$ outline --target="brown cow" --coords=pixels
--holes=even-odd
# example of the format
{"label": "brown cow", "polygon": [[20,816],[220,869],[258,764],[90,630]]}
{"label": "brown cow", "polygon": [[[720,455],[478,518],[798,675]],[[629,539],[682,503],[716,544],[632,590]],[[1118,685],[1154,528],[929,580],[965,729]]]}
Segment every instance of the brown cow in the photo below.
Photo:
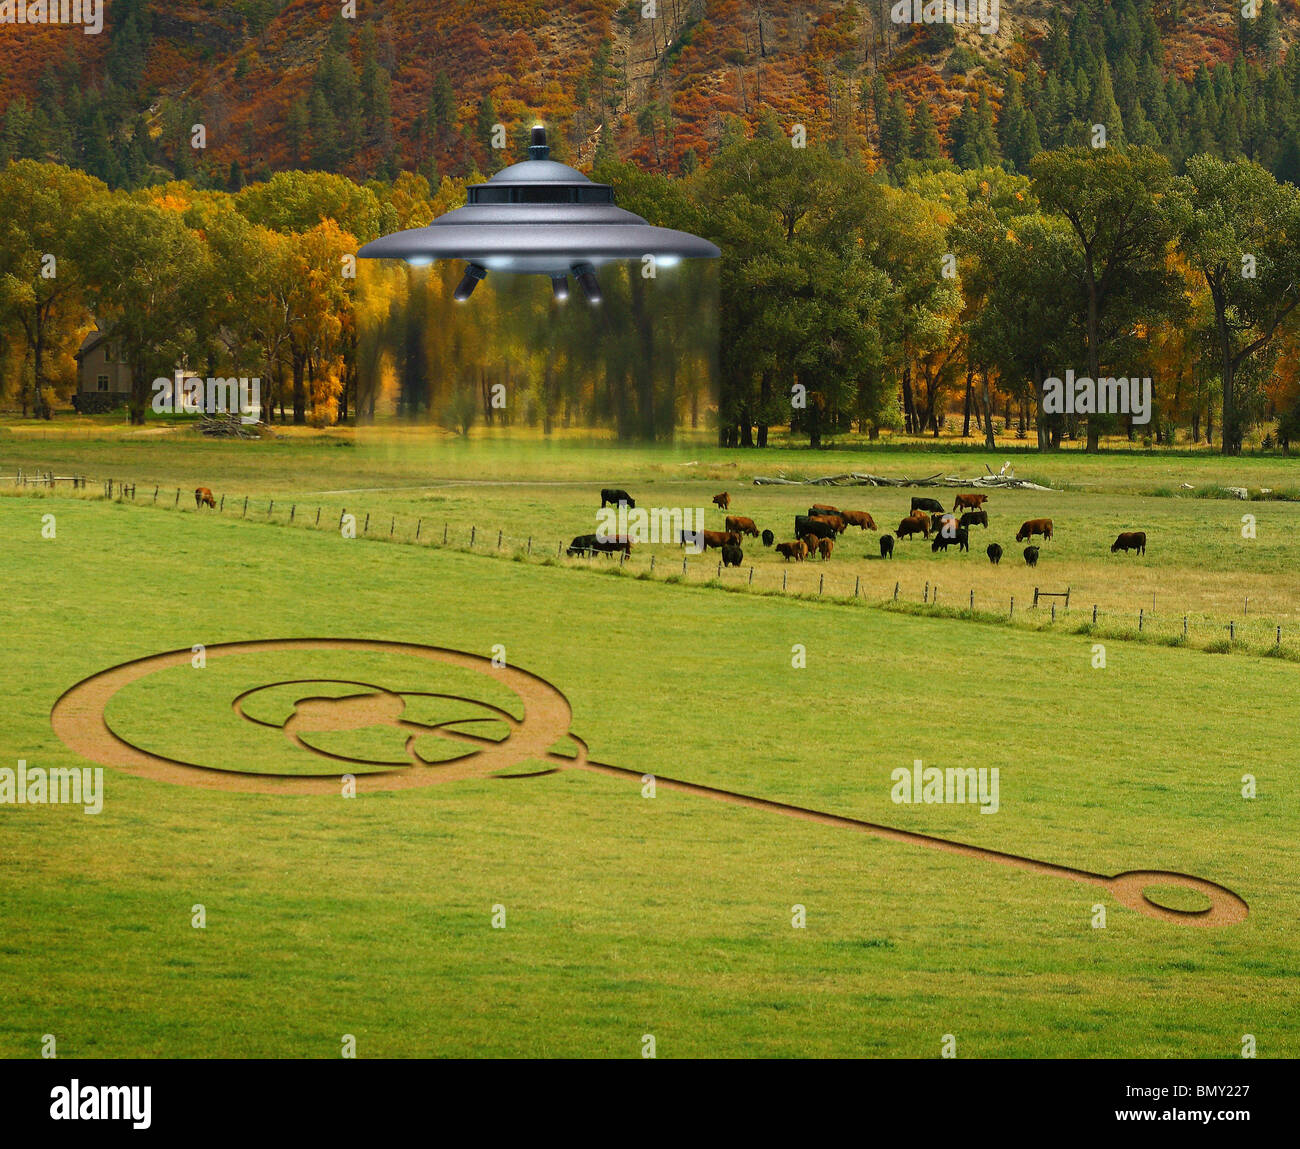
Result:
{"label": "brown cow", "polygon": [[209,488],[203,487],[199,487],[195,489],[196,510],[206,505],[214,509],[216,508],[216,503],[212,492]]}
{"label": "brown cow", "polygon": [[988,527],[988,516],[986,511],[981,510],[963,513],[960,519],[960,527],[968,527],[974,525],[981,525],[986,528]]}
{"label": "brown cow", "polygon": [[811,516],[811,521],[824,523],[832,527],[836,533],[843,533],[846,529],[848,524],[839,514],[834,515],[825,515]]}
{"label": "brown cow", "polygon": [[809,556],[817,553],[820,540],[819,537],[813,534],[807,534],[801,538],[807,548]]}
{"label": "brown cow", "polygon": [[949,534],[957,529],[958,521],[956,515],[950,512],[937,513],[930,516],[930,526],[932,531],[938,532],[943,530],[946,524],[951,523],[949,530]]}
{"label": "brown cow", "polygon": [[916,533],[922,533],[924,538],[928,539],[930,534],[930,526],[928,520],[922,515],[904,517],[895,533],[899,539],[907,538]]}
{"label": "brown cow", "polygon": [[809,508],[809,515],[819,514],[832,515],[844,514],[838,508],[824,504],[815,504]]}
{"label": "brown cow", "polygon": [[981,493],[962,494],[958,493],[953,508],[954,512],[960,509],[979,510],[989,497],[985,494]]}
{"label": "brown cow", "polygon": [[730,505],[730,500],[729,493],[723,492],[712,497],[712,502],[721,509],[728,510]]}
{"label": "brown cow", "polygon": [[858,511],[839,511],[840,516],[845,519],[848,524],[858,526],[864,530],[878,531],[876,523],[869,513]]}
{"label": "brown cow", "polygon": [[705,550],[711,548],[719,548],[725,545],[740,545],[741,537],[739,533],[728,531],[721,532],[705,530],[699,533]]}
{"label": "brown cow", "polygon": [[1036,534],[1042,535],[1046,541],[1053,537],[1053,521],[1048,518],[1026,520],[1016,534],[1016,542],[1024,541]]}
{"label": "brown cow", "polygon": [[1144,555],[1146,546],[1146,533],[1142,531],[1135,532],[1121,532],[1111,549],[1112,553],[1122,550],[1126,553],[1130,550],[1137,550],[1140,555]]}
{"label": "brown cow", "polygon": [[727,531],[735,532],[758,537],[760,533],[753,520],[747,517],[735,516],[726,516],[725,525]]}
{"label": "brown cow", "polygon": [[819,551],[820,557],[824,560],[829,558],[833,549],[833,542],[829,539],[822,539],[819,543]]}
{"label": "brown cow", "polygon": [[777,544],[775,548],[778,553],[782,554],[787,562],[792,558],[802,562],[807,553],[807,546],[801,539],[793,542]]}

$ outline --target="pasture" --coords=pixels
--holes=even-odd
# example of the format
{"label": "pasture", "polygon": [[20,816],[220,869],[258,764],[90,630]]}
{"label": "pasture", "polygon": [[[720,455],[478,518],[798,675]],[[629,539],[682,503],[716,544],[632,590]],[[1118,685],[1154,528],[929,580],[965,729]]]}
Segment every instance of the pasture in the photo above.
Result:
{"label": "pasture", "polygon": [[[747,486],[749,472],[976,473],[990,455],[821,452],[739,456],[693,445],[660,454],[579,444],[445,443],[422,456],[405,445],[340,446],[329,436],[256,443],[17,439],[0,440],[5,484],[18,465],[132,480],[183,489],[180,511],[59,493],[1,498],[6,758],[48,768],[87,765],[52,733],[49,712],[67,687],[110,666],[163,651],[249,639],[342,637],[412,642],[504,657],[560,688],[573,708],[572,728],[599,761],[1102,873],[1161,868],[1219,881],[1250,903],[1246,922],[1205,929],[1155,921],[1080,883],[730,805],[570,769],[527,779],[478,778],[384,794],[273,796],[169,785],[106,768],[103,813],[62,806],[0,807],[0,1056],[30,1056],[54,1032],[61,1056],[337,1057],[343,1033],[356,1035],[358,1056],[640,1056],[642,1035],[655,1034],[658,1056],[935,1056],[948,1033],[963,1057],[1236,1057],[1248,1032],[1265,1058],[1300,1053],[1292,927],[1298,912],[1292,723],[1298,668],[1285,660],[1108,640],[1106,669],[1094,669],[1091,636],[873,609],[902,580],[998,601],[1058,581],[1083,602],[1230,617],[1237,597],[1294,618],[1296,504],[1153,495],[1171,482],[1285,487],[1287,460],[1118,459],[1115,474],[1082,456],[1016,459],[1019,472],[1062,491],[992,493],[989,530],[974,528],[969,556],[900,541],[892,563],[878,558],[877,535],[850,528],[827,563],[789,564],[789,579],[863,580],[861,603],[752,593],[721,594],[706,560],[681,584],[639,577],[651,551],[680,564],[681,548],[644,548],[632,567],[519,552],[527,536],[554,544],[594,528],[600,486],[626,486],[642,505],[702,506],[728,488],[733,511],[775,528],[816,501],[869,510],[889,530],[915,491]],[[206,743],[231,770],[294,769],[281,741],[230,724],[231,671],[218,661],[124,689],[112,702],[113,728],[175,757]],[[1001,808],[892,802],[891,772],[919,760],[938,767],[999,769]],[[306,660],[270,655],[255,678],[400,679],[413,691],[446,685],[323,650]],[[487,545],[403,546],[384,541],[390,522],[483,529]],[[1058,523],[1037,571],[1027,571],[1011,538],[1021,519],[1042,513]],[[262,501],[250,513],[194,511],[197,484]],[[332,526],[343,506],[371,515],[378,538],[345,539]],[[1147,529],[1147,557],[1109,554],[1117,531]],[[786,564],[748,539],[756,579],[779,580]],[[1008,547],[1000,569],[983,558],[986,536]],[[319,531],[299,524],[319,504],[332,511]],[[1257,514],[1257,538],[1241,538],[1241,514]]]}

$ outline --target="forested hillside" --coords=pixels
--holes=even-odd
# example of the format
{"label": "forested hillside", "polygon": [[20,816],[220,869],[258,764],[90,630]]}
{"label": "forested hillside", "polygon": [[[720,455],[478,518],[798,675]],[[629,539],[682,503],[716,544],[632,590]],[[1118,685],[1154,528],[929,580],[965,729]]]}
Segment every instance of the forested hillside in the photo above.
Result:
{"label": "forested hillside", "polygon": [[[1179,168],[1187,154],[1253,157],[1287,180],[1300,177],[1299,69],[1288,52],[1300,26],[1296,0],[1261,0],[1254,20],[1227,0],[1002,0],[996,35],[952,24],[894,24],[891,0],[657,0],[654,19],[643,18],[643,0],[361,0],[354,20],[340,18],[340,4],[315,0],[247,0],[168,3],[110,0],[105,34],[85,37],[79,29],[0,25],[0,158],[48,159],[88,171],[114,186],[136,186],[178,176],[209,186],[235,186],[285,168],[312,167],[363,179],[412,169],[432,178],[491,170],[506,158],[492,143],[498,123],[513,143],[536,118],[550,122],[559,151],[588,164],[599,149],[656,170],[683,174],[709,162],[740,121],[752,128],[764,109],[864,164],[889,170],[942,156],[967,169],[998,161],[1023,172],[1036,150],[1083,141],[1092,123],[1105,123],[1114,138],[1155,146]],[[192,147],[194,124],[204,127],[204,148]]]}
{"label": "forested hillside", "polygon": [[[97,322],[132,369],[131,418],[144,420],[151,379],[183,362],[262,378],[281,419],[330,423],[389,404],[466,434],[474,420],[612,426],[621,438],[667,439],[682,425],[714,427],[723,445],[766,445],[770,428],[789,428],[813,445],[845,433],[1012,434],[1050,450],[1075,437],[1097,450],[1104,436],[1270,449],[1300,440],[1300,51],[1295,0],[1262,1],[1250,20],[1236,3],[1148,0],[1002,3],[994,35],[967,26],[894,24],[887,0],[660,0],[647,20],[639,0],[376,0],[345,20],[335,4],[277,0],[168,5],[113,0],[104,36],[73,29],[0,26],[5,107],[0,127],[0,398],[43,417],[76,390],[75,350]],[[655,223],[709,237],[725,254],[713,279],[666,272],[654,301],[626,268],[605,268],[602,316],[553,305],[548,285],[501,275],[461,310],[451,298],[461,268],[445,265],[369,282],[340,275],[341,262],[374,236],[420,225],[465,201],[466,185],[525,154],[527,129],[548,121],[556,153],[615,186],[620,203]],[[1150,411],[1050,409],[1050,380],[1151,379]],[[504,413],[486,400],[497,382],[517,398]]]}

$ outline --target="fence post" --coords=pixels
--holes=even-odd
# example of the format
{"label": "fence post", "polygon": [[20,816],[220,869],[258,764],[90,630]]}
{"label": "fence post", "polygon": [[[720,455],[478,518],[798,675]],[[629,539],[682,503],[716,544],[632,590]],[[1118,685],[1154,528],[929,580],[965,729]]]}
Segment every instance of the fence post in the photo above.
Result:
{"label": "fence post", "polygon": [[897,601],[899,595],[900,587],[900,583],[896,582],[895,589],[893,595],[893,600]]}
{"label": "fence post", "polygon": [[[532,540],[530,535],[527,540],[527,544],[526,553],[531,557],[532,544]],[[418,537],[418,525],[417,527],[417,539]]]}
{"label": "fence post", "polygon": [[179,504],[179,500],[180,490],[177,488],[174,501],[174,510]]}
{"label": "fence post", "polygon": [[346,508],[342,508],[341,510],[339,522],[338,526],[340,530],[343,524],[343,521],[346,515]]}
{"label": "fence post", "polygon": [[749,585],[752,586],[754,573],[754,569],[752,565],[749,574]]}
{"label": "fence post", "polygon": [[687,571],[687,559],[685,554],[683,558],[682,571],[682,575],[686,577]]}
{"label": "fence post", "polygon": [[1038,606],[1039,592],[1039,588],[1035,585],[1033,601],[1032,605],[1035,610]]}
{"label": "fence post", "polygon": [[1183,621],[1183,636],[1186,641],[1188,634],[1188,619],[1185,614]]}
{"label": "fence post", "polygon": [[1055,602],[1051,606],[1051,622],[1055,622]]}
{"label": "fence post", "polygon": [[929,585],[928,580],[925,584],[923,599],[923,603],[928,604],[929,600]]}
{"label": "fence post", "polygon": [[1275,646],[1280,647],[1281,637],[1281,629],[1279,624],[1276,629],[1276,633]]}
{"label": "fence post", "polygon": [[448,525],[445,521],[444,528],[444,533],[442,542],[445,546],[448,536]]}
{"label": "fence post", "polygon": [[290,506],[291,507],[290,524],[294,521],[296,513],[296,504]]}
{"label": "fence post", "polygon": [[153,502],[156,503],[159,491],[159,487],[156,485],[155,490],[153,497]]}
{"label": "fence post", "polygon": [[[224,493],[220,500],[220,504],[218,509],[220,513],[224,508]],[[132,496],[134,500],[134,485],[132,491]]]}
{"label": "fence post", "polygon": [[246,496],[244,503],[242,514],[246,516],[249,498]]}
{"label": "fence post", "polygon": [[[415,537],[417,542],[419,541],[422,527],[422,519],[417,519],[417,529]],[[531,553],[531,537],[529,541],[530,545],[529,549]]]}
{"label": "fence post", "polygon": [[786,590],[787,584],[787,578],[788,572],[783,569],[782,590],[783,594]]}
{"label": "fence post", "polygon": [[723,563],[719,562],[717,568],[717,577],[720,578],[722,573],[722,564]]}
{"label": "fence post", "polygon": [[320,517],[322,508],[319,505],[318,508],[315,520],[315,525],[319,526]]}
{"label": "fence post", "polygon": [[1235,620],[1230,620],[1229,626],[1230,642],[1235,641]]}
{"label": "fence post", "polygon": [[855,576],[855,585],[854,596],[855,598],[859,597],[860,587],[860,576]]}
{"label": "fence post", "polygon": [[1067,590],[1065,596],[1065,601],[1064,608],[1067,613],[1069,609],[1069,603],[1071,591],[1071,587],[1067,586]]}
{"label": "fence post", "polygon": [[1139,632],[1143,631],[1144,609],[1140,608],[1139,615]]}
{"label": "fence post", "polygon": [[824,573],[819,575],[819,596],[823,594],[824,590]]}
{"label": "fence post", "polygon": [[655,560],[656,556],[652,553],[650,564],[650,572],[652,576],[655,569]]}
{"label": "fence post", "polygon": [[1098,609],[1097,604],[1094,604],[1092,615],[1092,622],[1095,627],[1097,620],[1097,613]]}
{"label": "fence post", "polygon": [[498,537],[497,549],[500,549],[502,545],[503,535],[503,530],[499,530]]}
{"label": "fence post", "polygon": [[974,592],[972,587],[970,594],[970,600],[969,609],[971,613],[973,613],[974,605]]}
{"label": "fence post", "polygon": [[560,557],[562,554],[564,545],[562,541],[557,544],[557,557]]}
{"label": "fence post", "polygon": [[476,526],[472,526],[471,531],[470,546],[473,547],[475,543],[476,531]]}
{"label": "fence post", "polygon": [[1010,601],[1009,621],[1014,615],[1014,596],[1012,596]]}
{"label": "fence post", "polygon": [[274,500],[271,500],[268,509],[268,516],[272,515],[274,506]]}
{"label": "fence post", "polygon": [[370,515],[367,511],[365,519],[363,530],[363,535],[368,533],[368,526]]}
{"label": "fence post", "polygon": [[1248,615],[1248,611],[1249,599],[1247,595],[1244,600],[1244,609],[1243,611],[1244,615]]}

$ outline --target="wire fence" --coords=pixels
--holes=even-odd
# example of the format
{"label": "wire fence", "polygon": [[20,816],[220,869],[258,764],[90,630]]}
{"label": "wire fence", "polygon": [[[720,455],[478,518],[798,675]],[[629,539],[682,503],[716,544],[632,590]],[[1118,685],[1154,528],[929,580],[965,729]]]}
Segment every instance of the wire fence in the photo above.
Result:
{"label": "wire fence", "polygon": [[194,497],[195,511],[346,535],[355,538],[441,548],[550,564],[562,563],[608,573],[686,585],[837,602],[855,602],[904,612],[1002,622],[1034,629],[1047,629],[1225,652],[1236,649],[1300,660],[1300,624],[1251,613],[1249,599],[1243,599],[1242,616],[1224,619],[1194,612],[1116,609],[1081,603],[1069,588],[1035,587],[1032,594],[998,596],[960,583],[901,578],[882,588],[878,582],[866,585],[861,575],[812,559],[801,562],[725,565],[717,550],[668,552],[650,549],[570,554],[568,541],[417,516],[378,515],[356,506],[298,502],[214,493],[211,505],[200,504],[194,492],[157,485],[19,470],[13,485],[51,493],[62,484],[87,497],[178,510]]}

